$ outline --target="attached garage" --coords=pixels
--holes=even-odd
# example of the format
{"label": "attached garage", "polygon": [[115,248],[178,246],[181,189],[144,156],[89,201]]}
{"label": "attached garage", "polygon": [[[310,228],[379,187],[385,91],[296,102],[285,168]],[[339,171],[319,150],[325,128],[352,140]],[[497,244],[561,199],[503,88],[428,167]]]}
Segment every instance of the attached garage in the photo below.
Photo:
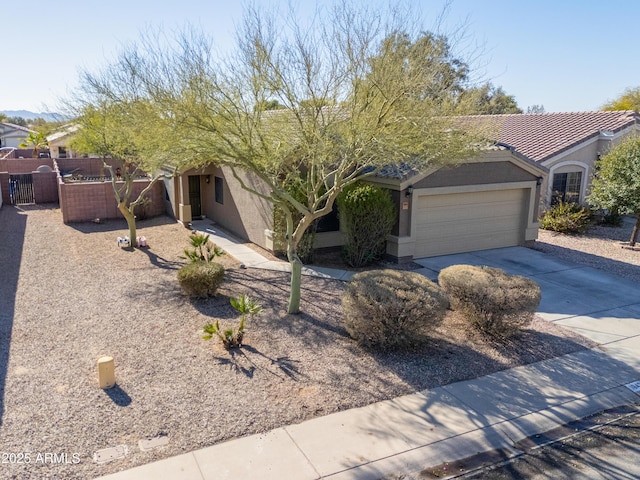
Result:
{"label": "attached garage", "polygon": [[451,166],[440,167],[424,173],[393,178],[389,175],[370,180],[390,189],[398,208],[398,222],[387,243],[387,254],[400,262],[407,261],[417,258],[467,252],[520,245],[536,239],[539,225],[537,221],[541,185],[548,173],[547,169],[503,146],[495,146],[484,151],[476,158]]}
{"label": "attached garage", "polygon": [[414,206],[416,241],[414,257],[425,257],[518,245],[523,243],[528,201],[526,189],[507,189],[503,190],[431,195],[418,195]]}

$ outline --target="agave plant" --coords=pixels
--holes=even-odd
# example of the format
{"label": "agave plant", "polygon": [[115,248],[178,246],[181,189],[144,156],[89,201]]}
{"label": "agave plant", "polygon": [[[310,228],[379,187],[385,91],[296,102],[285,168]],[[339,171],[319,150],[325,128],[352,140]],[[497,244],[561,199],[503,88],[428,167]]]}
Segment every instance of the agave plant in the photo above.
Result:
{"label": "agave plant", "polygon": [[228,349],[241,346],[244,335],[247,315],[256,315],[262,311],[262,307],[253,299],[245,294],[230,299],[231,304],[240,314],[240,321],[237,330],[230,328],[222,331],[218,320],[214,323],[210,323],[204,326],[203,330],[204,334],[202,338],[207,341],[216,336],[221,340],[225,348]]}

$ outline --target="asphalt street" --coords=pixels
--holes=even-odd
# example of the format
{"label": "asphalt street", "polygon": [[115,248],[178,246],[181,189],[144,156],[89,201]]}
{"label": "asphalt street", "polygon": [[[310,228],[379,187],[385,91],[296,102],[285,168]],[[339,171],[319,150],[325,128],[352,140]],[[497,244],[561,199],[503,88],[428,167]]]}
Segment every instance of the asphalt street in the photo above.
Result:
{"label": "asphalt street", "polygon": [[385,480],[421,480],[455,478],[469,480],[538,480],[548,479],[559,480],[625,480],[640,479],[640,404],[636,404],[595,415],[520,442],[515,446],[526,453],[504,461],[504,452],[496,451],[459,461],[426,468],[420,471],[396,476],[390,476]]}

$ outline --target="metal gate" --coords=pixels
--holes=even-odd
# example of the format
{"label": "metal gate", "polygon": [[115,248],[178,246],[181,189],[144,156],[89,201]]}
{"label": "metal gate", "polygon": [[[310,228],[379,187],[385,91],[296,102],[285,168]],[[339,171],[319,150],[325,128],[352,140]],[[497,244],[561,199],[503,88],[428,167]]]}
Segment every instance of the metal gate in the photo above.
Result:
{"label": "metal gate", "polygon": [[18,174],[9,176],[9,188],[10,200],[12,205],[25,204],[31,204],[35,203],[32,174]]}

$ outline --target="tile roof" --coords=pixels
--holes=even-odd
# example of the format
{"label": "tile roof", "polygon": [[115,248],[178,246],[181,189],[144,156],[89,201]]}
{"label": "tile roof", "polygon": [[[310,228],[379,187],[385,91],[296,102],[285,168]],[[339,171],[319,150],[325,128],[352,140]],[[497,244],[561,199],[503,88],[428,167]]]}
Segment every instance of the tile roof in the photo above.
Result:
{"label": "tile roof", "polygon": [[484,128],[488,128],[491,136],[498,142],[514,147],[516,151],[537,162],[542,162],[591,138],[599,136],[602,131],[617,132],[634,124],[640,124],[640,117],[635,111],[600,111],[596,112],[581,112],[559,113],[490,115],[477,115],[462,117],[466,120],[477,121]]}

